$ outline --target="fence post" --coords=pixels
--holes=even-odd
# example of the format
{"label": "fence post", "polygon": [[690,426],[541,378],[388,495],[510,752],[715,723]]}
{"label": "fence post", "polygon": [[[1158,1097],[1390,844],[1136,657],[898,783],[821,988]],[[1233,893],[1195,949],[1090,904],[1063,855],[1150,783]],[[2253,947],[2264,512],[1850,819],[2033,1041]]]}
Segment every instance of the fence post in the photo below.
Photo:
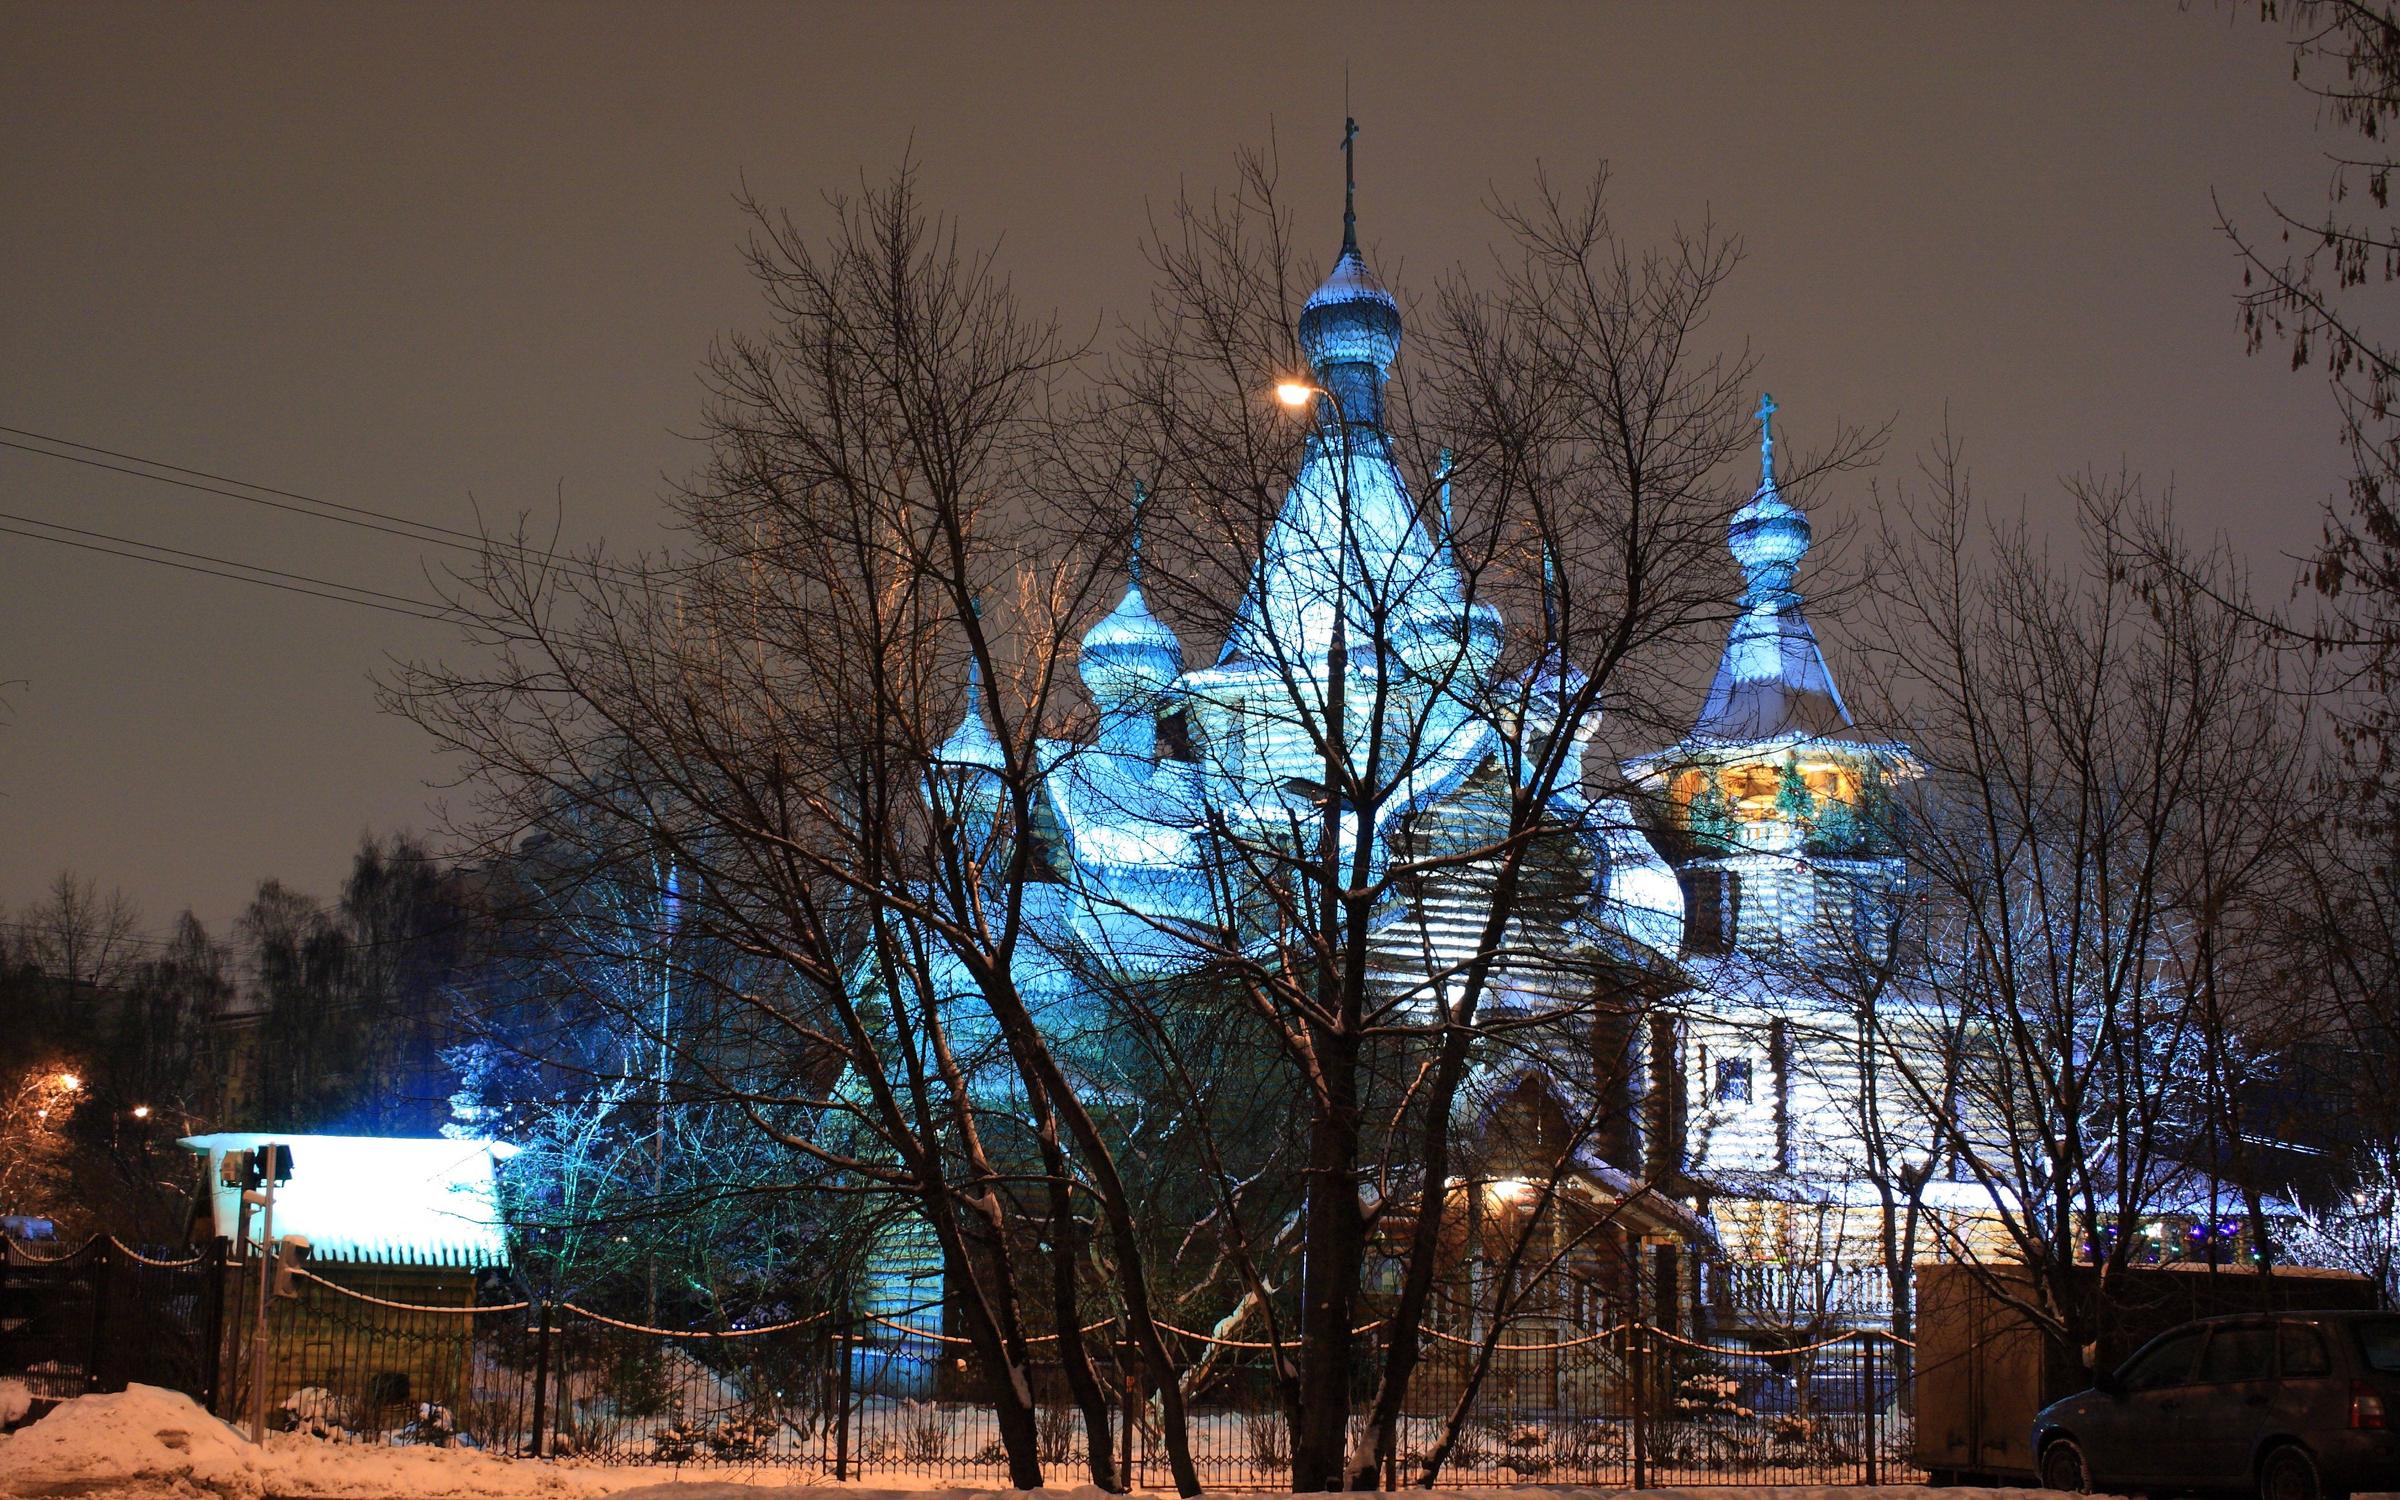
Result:
{"label": "fence post", "polygon": [[845,1324],[834,1329],[832,1337],[835,1360],[835,1480],[841,1482],[849,1479],[849,1464],[852,1375],[854,1335]]}
{"label": "fence post", "polygon": [[224,1293],[228,1242],[221,1236],[212,1239],[202,1256],[200,1268],[202,1279],[197,1335],[201,1342],[199,1381],[202,1387],[200,1398],[203,1408],[213,1414],[219,1410],[221,1373],[224,1348]]}
{"label": "fence post", "polygon": [[534,1303],[536,1346],[532,1397],[530,1455],[537,1459],[544,1456],[545,1436],[548,1418],[548,1393],[551,1355],[550,1310],[547,1301],[536,1295]]}
{"label": "fence post", "polygon": [[114,1281],[113,1268],[114,1246],[104,1239],[94,1245],[87,1282],[91,1296],[91,1310],[88,1351],[84,1369],[84,1385],[86,1393],[100,1390],[103,1382],[102,1360],[105,1347],[105,1332],[108,1315],[108,1304]]}
{"label": "fence post", "polygon": [[1869,1333],[1863,1337],[1864,1385],[1866,1407],[1864,1484],[1872,1486],[1880,1484],[1880,1462],[1878,1425],[1880,1398],[1875,1334]]}
{"label": "fence post", "polygon": [[1134,1439],[1137,1404],[1142,1397],[1135,1362],[1136,1352],[1130,1340],[1119,1342],[1117,1353],[1122,1379],[1122,1417],[1120,1437],[1120,1477],[1128,1494],[1139,1487],[1135,1473]]}
{"label": "fence post", "polygon": [[1649,1375],[1649,1356],[1646,1325],[1636,1323],[1631,1330],[1633,1489],[1647,1489],[1649,1485],[1647,1414]]}

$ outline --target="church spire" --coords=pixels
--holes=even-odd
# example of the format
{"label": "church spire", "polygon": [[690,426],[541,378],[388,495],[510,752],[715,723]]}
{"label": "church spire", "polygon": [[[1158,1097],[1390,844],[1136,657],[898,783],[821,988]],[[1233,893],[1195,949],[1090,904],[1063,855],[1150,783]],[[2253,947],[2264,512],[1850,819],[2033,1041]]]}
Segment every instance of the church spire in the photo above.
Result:
{"label": "church spire", "polygon": [[1145,483],[1138,479],[1133,482],[1131,506],[1131,527],[1128,558],[1128,581],[1131,586],[1138,588],[1142,580],[1141,526],[1143,509],[1148,497]]}
{"label": "church spire", "polygon": [[1344,157],[1345,177],[1345,203],[1343,253],[1357,255],[1355,198],[1354,143],[1359,129],[1355,118],[1346,118],[1344,134],[1341,147]]}
{"label": "church spire", "polygon": [[1545,639],[1554,648],[1559,647],[1560,624],[1557,592],[1555,548],[1546,536],[1542,545],[1542,596],[1545,626]]}
{"label": "church spire", "polygon": [[1754,416],[1760,425],[1760,482],[1750,502],[1733,515],[1726,542],[1745,578],[1740,609],[1694,732],[1705,738],[1738,744],[1787,737],[1818,738],[1847,735],[1853,723],[1805,617],[1794,580],[1813,538],[1808,516],[1782,499],[1775,471],[1772,420],[1778,408],[1771,395],[1762,397]]}
{"label": "church spire", "polygon": [[1728,545],[1745,574],[1746,588],[1741,602],[1748,608],[1796,606],[1799,601],[1791,586],[1813,536],[1807,517],[1782,499],[1775,474],[1772,420],[1778,408],[1770,393],[1763,396],[1754,417],[1760,425],[1761,481],[1750,503],[1737,513],[1729,528]]}
{"label": "church spire", "polygon": [[1358,245],[1355,200],[1355,119],[1346,119],[1342,146],[1345,174],[1345,204],[1342,249],[1324,282],[1310,295],[1298,319],[1298,341],[1316,376],[1316,384],[1327,393],[1322,405],[1323,414],[1356,430],[1382,428],[1382,388],[1399,351],[1402,329],[1397,302],[1368,269]]}

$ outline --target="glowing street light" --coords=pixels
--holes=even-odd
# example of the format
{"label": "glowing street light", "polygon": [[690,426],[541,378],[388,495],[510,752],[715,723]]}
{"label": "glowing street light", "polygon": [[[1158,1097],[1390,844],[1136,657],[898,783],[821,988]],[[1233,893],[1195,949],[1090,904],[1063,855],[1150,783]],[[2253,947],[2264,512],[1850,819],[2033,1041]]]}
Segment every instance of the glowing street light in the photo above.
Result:
{"label": "glowing street light", "polygon": [[72,1072],[63,1072],[57,1076],[57,1085],[66,1092],[75,1092],[81,1090],[82,1082],[79,1076]]}
{"label": "glowing street light", "polygon": [[1313,397],[1324,394],[1319,387],[1295,380],[1287,380],[1277,384],[1274,389],[1277,399],[1286,406],[1296,408],[1303,406]]}
{"label": "glowing street light", "polygon": [[133,1118],[137,1120],[147,1120],[151,1114],[151,1109],[147,1104],[134,1106],[130,1112]]}

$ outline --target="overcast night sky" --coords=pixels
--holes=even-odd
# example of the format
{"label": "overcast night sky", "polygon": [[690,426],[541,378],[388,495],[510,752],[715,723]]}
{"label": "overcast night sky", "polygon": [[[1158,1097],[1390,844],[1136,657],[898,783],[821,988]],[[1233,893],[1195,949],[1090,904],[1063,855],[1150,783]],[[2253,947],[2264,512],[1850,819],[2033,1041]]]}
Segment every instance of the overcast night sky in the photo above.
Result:
{"label": "overcast night sky", "polygon": [[[1361,232],[1377,270],[1405,294],[1491,242],[1484,197],[1613,162],[1620,220],[1644,232],[1712,212],[1749,250],[1714,331],[1750,341],[1798,442],[1840,417],[1898,423],[1878,478],[1906,478],[1947,408],[1986,496],[2058,514],[2057,475],[2123,463],[2176,486],[2187,522],[2229,532],[2277,591],[2343,469],[2322,384],[2241,349],[2231,251],[2214,229],[2211,189],[2254,223],[2265,191],[2308,209],[2322,201],[2321,144],[2275,31],[2211,4],[2114,6],[1246,7],[0,6],[0,424],[460,528],[561,498],[568,542],[657,543],[663,481],[693,466],[698,363],[712,335],[756,321],[734,191],[799,208],[916,148],[928,197],[1002,251],[1022,295],[1084,327],[1142,299],[1144,216],[1178,191],[1228,184],[1236,148],[1278,138],[1290,197],[1327,257],[1338,242],[1344,67],[1358,120]],[[438,765],[416,728],[378,714],[370,680],[389,654],[440,654],[455,638],[445,626],[0,535],[0,670],[13,711],[0,733],[0,902],[14,909],[63,866],[124,886],[156,929],[187,904],[220,933],[261,875],[329,895],[360,831],[428,827]],[[0,511],[419,597],[443,555],[400,540],[0,448]],[[1823,502],[1838,512],[1864,498],[1864,474]]]}

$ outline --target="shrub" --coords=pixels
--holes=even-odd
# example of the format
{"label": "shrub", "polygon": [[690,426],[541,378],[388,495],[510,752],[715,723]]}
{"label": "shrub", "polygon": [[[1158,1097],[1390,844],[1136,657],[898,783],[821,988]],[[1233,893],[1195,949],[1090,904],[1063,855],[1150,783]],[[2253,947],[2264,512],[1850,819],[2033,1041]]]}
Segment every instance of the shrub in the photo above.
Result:
{"label": "shrub", "polygon": [[948,1457],[950,1437],[948,1416],[936,1402],[904,1399],[901,1404],[899,1431],[900,1456],[905,1461],[918,1464],[940,1463]]}
{"label": "shrub", "polygon": [[1037,1413],[1037,1448],[1040,1457],[1045,1464],[1065,1463],[1073,1456],[1074,1440],[1079,1424],[1077,1411],[1069,1405],[1050,1404],[1042,1406]]}
{"label": "shrub", "polygon": [[686,1463],[695,1457],[706,1436],[699,1423],[679,1413],[671,1422],[651,1434],[652,1456],[655,1461],[676,1464]]}
{"label": "shrub", "polygon": [[447,1446],[459,1436],[455,1415],[446,1406],[433,1402],[419,1402],[409,1421],[401,1428],[397,1436],[402,1442],[435,1446]]}
{"label": "shrub", "polygon": [[764,1412],[752,1411],[736,1415],[720,1423],[708,1436],[708,1444],[717,1458],[731,1462],[756,1461],[769,1451],[782,1426],[780,1420]]}
{"label": "shrub", "polygon": [[1258,1469],[1272,1473],[1288,1468],[1290,1459],[1288,1423],[1280,1410],[1243,1410],[1240,1415],[1241,1426],[1252,1462]]}

